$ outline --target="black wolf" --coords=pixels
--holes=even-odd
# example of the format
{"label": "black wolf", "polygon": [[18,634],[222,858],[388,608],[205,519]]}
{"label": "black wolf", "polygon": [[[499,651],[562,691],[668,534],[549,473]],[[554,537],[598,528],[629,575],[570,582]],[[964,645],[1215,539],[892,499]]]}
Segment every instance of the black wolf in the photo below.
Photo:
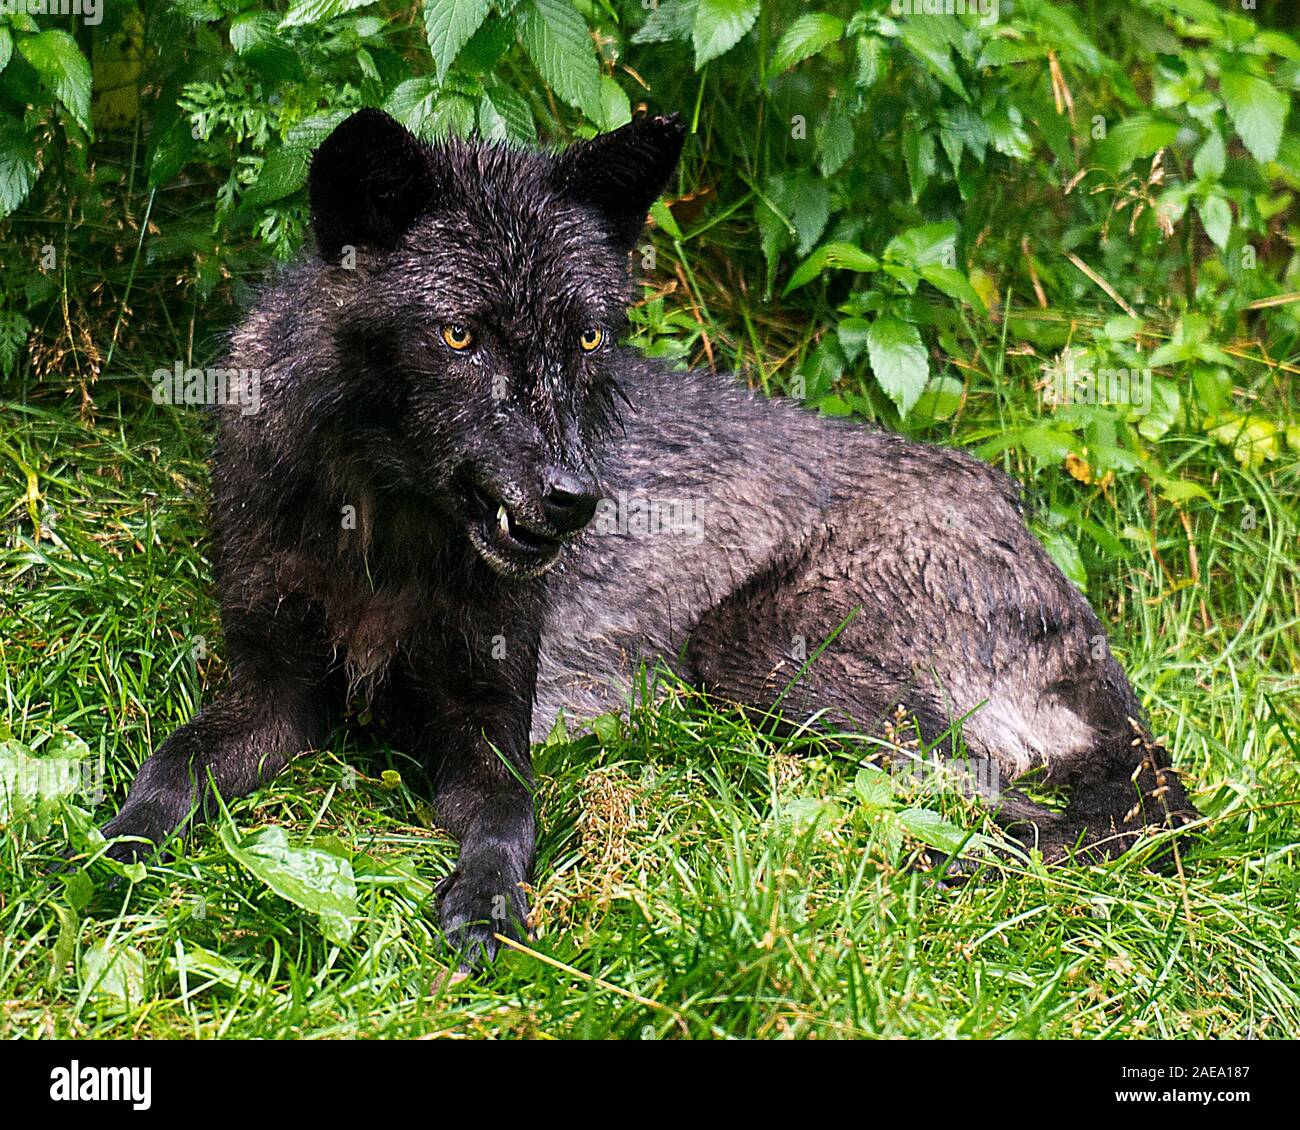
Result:
{"label": "black wolf", "polygon": [[213,471],[212,547],[231,678],[228,689],[145,761],[120,813],[105,829],[120,857],[149,849],[226,797],[248,793],[299,752],[321,745],[361,699],[391,739],[427,765],[439,818],[460,841],[459,863],[439,889],[444,930],[472,959],[495,952],[494,931],[522,932],[535,846],[529,748],[562,710],[576,719],[621,706],[637,666],[661,660],[718,697],[757,710],[877,732],[902,713],[928,743],[960,729],[971,754],[992,759],[1009,778],[1035,768],[1073,789],[1067,809],[1052,813],[1009,790],[1001,818],[1048,852],[1122,849],[1148,823],[1194,813],[1164,754],[1141,729],[1141,710],[1094,614],[1024,526],[1015,485],[976,459],[755,396],[728,378],[654,365],[618,345],[630,296],[629,253],[678,159],[684,132],[675,118],[646,118],[555,155],[453,140],[426,146],[381,112],[365,109],[341,124],[314,155],[309,187],[318,254],[276,282],[233,335],[229,366],[260,374],[260,412],[222,412]]}

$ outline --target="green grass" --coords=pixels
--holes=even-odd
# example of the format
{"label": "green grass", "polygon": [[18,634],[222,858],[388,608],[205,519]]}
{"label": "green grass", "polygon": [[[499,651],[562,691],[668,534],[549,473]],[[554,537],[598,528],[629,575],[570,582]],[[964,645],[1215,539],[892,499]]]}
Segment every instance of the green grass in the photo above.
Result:
{"label": "green grass", "polygon": [[[431,822],[417,769],[399,751],[345,746],[294,763],[272,786],[230,808],[240,832],[279,824],[295,845],[317,844],[351,858],[358,875],[358,923],[348,945],[327,942],[316,917],[277,895],[229,856],[214,828],[196,835],[179,858],[115,885],[101,866],[48,875],[61,851],[86,843],[76,809],[60,809],[45,835],[11,824],[0,843],[0,1035],[125,1037],[566,1036],[1294,1037],[1300,1034],[1300,881],[1297,877],[1300,647],[1295,453],[1253,471],[1237,466],[1227,448],[1184,436],[1168,454],[1212,496],[1178,511],[1129,478],[1102,490],[1007,463],[1051,502],[1067,498],[1121,548],[1115,557],[1088,551],[1090,594],[1208,821],[1170,874],[1145,868],[1146,848],[1106,866],[1051,867],[1016,857],[959,884],[917,865],[923,850],[899,812],[924,806],[971,831],[995,834],[979,806],[934,785],[863,790],[858,778],[871,746],[808,736],[778,741],[679,688],[582,738],[555,740],[538,750],[540,827],[536,940],[476,978],[456,977],[440,952],[429,891],[453,864],[455,846]],[[197,415],[163,411],[105,381],[89,419],[56,392],[0,403],[0,716],[13,738],[34,747],[67,730],[106,765],[105,796],[92,819],[108,818],[144,756],[221,684],[221,644],[203,557],[207,437]],[[967,443],[1029,418],[1032,365],[975,376],[960,425],[930,429],[929,439]],[[122,963],[95,988],[102,945]],[[114,978],[135,961],[126,1002],[111,991]],[[731,354],[717,341],[720,364],[746,359],[744,344]]]}

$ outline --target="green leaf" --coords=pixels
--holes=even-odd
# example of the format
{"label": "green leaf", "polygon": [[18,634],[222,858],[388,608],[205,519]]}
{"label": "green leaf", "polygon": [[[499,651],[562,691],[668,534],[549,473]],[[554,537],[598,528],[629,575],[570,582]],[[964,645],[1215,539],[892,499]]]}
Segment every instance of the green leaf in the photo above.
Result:
{"label": "green leaf", "polygon": [[91,133],[90,107],[92,74],[90,65],[69,33],[61,30],[46,30],[35,35],[25,36],[18,40],[18,50],[38,73],[43,85],[53,92],[75,121],[87,134]]}
{"label": "green leaf", "polygon": [[820,51],[843,36],[845,25],[839,17],[824,13],[805,13],[794,20],[784,33],[775,50],[770,69],[770,74],[779,74]]}
{"label": "green leaf", "polygon": [[927,845],[950,854],[959,850],[969,838],[967,831],[947,820],[933,810],[918,808],[909,808],[899,812],[898,817],[910,835]]}
{"label": "green leaf", "polygon": [[631,121],[632,115],[630,101],[627,94],[613,77],[603,74],[600,79],[602,114],[598,120],[601,128],[607,131],[617,129]]}
{"label": "green leaf", "polygon": [[341,14],[373,4],[376,0],[294,0],[285,16],[277,26],[282,29],[290,27],[321,24]]}
{"label": "green leaf", "polygon": [[1117,174],[1126,170],[1138,157],[1147,157],[1172,144],[1178,132],[1178,126],[1175,122],[1157,118],[1150,114],[1140,113],[1114,126],[1106,138],[1095,147],[1094,156],[1096,163]]}
{"label": "green leaf", "polygon": [[927,354],[916,327],[891,315],[882,315],[873,322],[868,337],[868,350],[871,367],[879,385],[896,404],[901,417],[906,416],[922,393],[929,375]]}
{"label": "green leaf", "polygon": [[429,124],[432,120],[438,88],[433,79],[428,76],[420,76],[400,82],[391,92],[385,101],[383,109],[409,130],[421,137],[429,138]]}
{"label": "green leaf", "polygon": [[1086,592],[1087,588],[1087,572],[1077,545],[1073,539],[1059,531],[1053,530],[1043,534],[1041,539],[1046,550],[1065,576],[1080,590]]}
{"label": "green leaf", "polygon": [[1149,441],[1158,440],[1168,432],[1175,422],[1181,409],[1181,396],[1177,387],[1173,382],[1163,379],[1157,379],[1153,381],[1151,406],[1136,425],[1140,434]]}
{"label": "green leaf", "polygon": [[955,250],[957,227],[955,221],[943,221],[909,228],[895,236],[887,245],[884,253],[886,258],[918,269],[929,264],[942,265],[955,262]]}
{"label": "green leaf", "polygon": [[1265,80],[1243,72],[1227,71],[1220,78],[1220,91],[1233,124],[1246,148],[1257,161],[1268,162],[1277,157],[1285,120],[1289,109],[1289,95],[1275,88]]}
{"label": "green leaf", "polygon": [[844,269],[865,273],[876,271],[879,267],[878,260],[854,244],[834,240],[819,248],[793,273],[782,294],[787,295],[817,277],[829,268]]}
{"label": "green leaf", "polygon": [[13,47],[13,41],[12,36],[8,28],[0,26],[0,71],[3,71],[12,57]]}
{"label": "green leaf", "polygon": [[965,101],[970,100],[952,57],[950,46],[937,26],[940,21],[929,19],[909,19],[902,26],[902,42],[925,63],[927,67],[941,82]]}
{"label": "green leaf", "polygon": [[980,311],[984,310],[983,300],[962,272],[935,264],[930,264],[920,268],[920,274],[923,279],[951,298],[969,305]]}
{"label": "green leaf", "polygon": [[691,39],[697,12],[698,0],[660,0],[658,6],[651,9],[648,19],[630,40],[636,44],[663,43],[677,41],[687,41]]}
{"label": "green leaf", "polygon": [[30,192],[39,175],[34,145],[20,119],[4,114],[0,119],[0,219],[8,216],[22,203]]}
{"label": "green leaf", "polygon": [[750,31],[758,17],[761,5],[760,0],[698,0],[692,36],[695,54],[695,70],[699,70],[708,62],[730,50]]}
{"label": "green leaf", "polygon": [[562,100],[581,111],[594,122],[601,123],[605,107],[601,89],[599,68],[587,25],[570,0],[532,0],[521,12],[520,32],[524,46],[543,80]]}
{"label": "green leaf", "polygon": [[64,804],[86,791],[91,763],[89,749],[83,741],[73,735],[59,734],[49,739],[37,752],[14,739],[0,741],[0,825],[15,831],[27,828],[39,836],[47,833],[56,815]]}
{"label": "green leaf", "polygon": [[1231,231],[1233,219],[1231,209],[1226,199],[1217,195],[1211,195],[1198,201],[1197,209],[1206,232],[1213,243],[1222,251],[1226,250]]}
{"label": "green leaf", "polygon": [[275,825],[241,838],[232,824],[221,825],[220,839],[228,854],[282,898],[319,917],[322,935],[337,945],[346,945],[352,938],[357,911],[355,878],[349,861],[317,847],[290,846],[285,830]]}
{"label": "green leaf", "polygon": [[819,167],[824,178],[832,177],[837,173],[852,154],[855,142],[853,120],[848,114],[834,110],[826,118],[819,131]]}
{"label": "green leaf", "polygon": [[[504,130],[505,136],[522,141],[535,141],[536,129],[528,102],[520,93],[504,83],[495,82],[486,89],[484,99],[492,109]],[[480,121],[484,117],[480,108]]]}
{"label": "green leaf", "polygon": [[1222,177],[1226,164],[1226,150],[1221,134],[1217,130],[1210,133],[1194,158],[1193,167],[1197,177],[1204,181],[1216,181]]}
{"label": "green leaf", "polygon": [[458,53],[486,20],[490,10],[490,0],[425,0],[423,8],[424,25],[439,82],[443,81]]}
{"label": "green leaf", "polygon": [[837,336],[848,362],[854,362],[866,347],[871,325],[866,319],[858,317],[844,317],[837,323]]}
{"label": "green leaf", "polygon": [[86,950],[82,955],[81,966],[82,996],[84,1000],[94,999],[124,1010],[142,1003],[145,997],[146,963],[143,953],[132,947],[100,942]]}

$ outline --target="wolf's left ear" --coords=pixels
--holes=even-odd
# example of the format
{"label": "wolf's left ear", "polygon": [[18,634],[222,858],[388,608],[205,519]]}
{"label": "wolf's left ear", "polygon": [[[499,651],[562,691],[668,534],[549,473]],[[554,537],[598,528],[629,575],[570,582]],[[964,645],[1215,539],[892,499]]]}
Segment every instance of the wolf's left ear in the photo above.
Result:
{"label": "wolf's left ear", "polygon": [[560,156],[557,167],[557,187],[569,198],[590,206],[605,219],[618,246],[629,251],[642,231],[649,208],[663,192],[680,156],[686,132],[676,113],[665,117],[640,116],[619,129],[571,147]]}
{"label": "wolf's left ear", "polygon": [[391,247],[430,204],[434,191],[431,164],[426,146],[389,115],[375,109],[361,109],[346,119],[326,138],[313,155],[309,177],[311,216],[319,253],[326,261],[335,262],[345,244]]}

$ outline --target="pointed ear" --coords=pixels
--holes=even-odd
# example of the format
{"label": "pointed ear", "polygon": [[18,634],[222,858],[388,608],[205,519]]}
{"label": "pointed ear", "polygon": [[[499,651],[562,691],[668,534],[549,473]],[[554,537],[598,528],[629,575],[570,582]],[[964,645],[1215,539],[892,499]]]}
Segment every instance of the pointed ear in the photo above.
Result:
{"label": "pointed ear", "polygon": [[430,204],[434,193],[428,149],[394,119],[377,109],[363,109],[346,118],[322,143],[313,156],[308,179],[312,224],[321,257],[336,262],[343,246],[364,244],[390,248]]}
{"label": "pointed ear", "polygon": [[661,195],[678,162],[686,132],[676,113],[666,117],[640,117],[617,130],[572,147],[559,156],[556,185],[565,196],[591,207],[607,221],[610,232],[620,249],[630,250],[643,228],[649,207]]}

